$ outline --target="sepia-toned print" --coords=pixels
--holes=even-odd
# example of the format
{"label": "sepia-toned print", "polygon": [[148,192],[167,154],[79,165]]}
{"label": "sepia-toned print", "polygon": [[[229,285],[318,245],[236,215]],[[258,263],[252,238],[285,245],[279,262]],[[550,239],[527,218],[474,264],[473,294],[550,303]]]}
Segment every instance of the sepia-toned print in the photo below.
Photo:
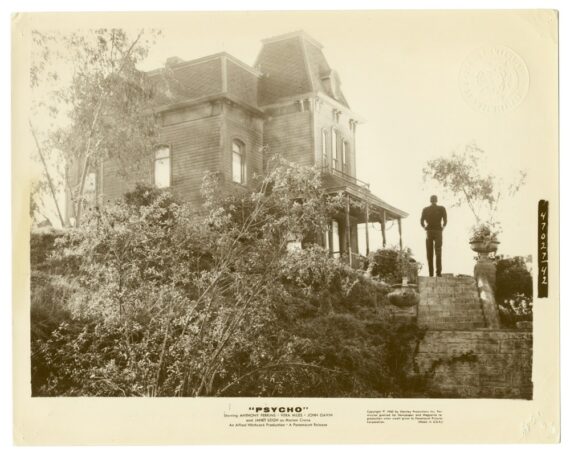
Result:
{"label": "sepia-toned print", "polygon": [[[541,296],[556,295],[556,146],[556,43],[549,34],[525,34],[524,12],[426,12],[375,12],[368,21],[359,12],[263,13],[232,16],[245,30],[200,27],[201,20],[222,21],[223,13],[188,13],[164,23],[114,19],[96,26],[54,27],[33,19],[26,27],[29,56],[26,91],[30,97],[22,133],[29,138],[29,327],[29,396],[33,402],[52,397],[174,398],[247,398],[249,411],[272,412],[274,398],[361,399],[372,409],[371,399],[472,402],[476,400],[536,402],[536,365],[545,359],[533,345],[558,342],[535,327],[545,325],[544,304],[555,304]],[[446,415],[421,408],[415,418],[445,425]],[[314,410],[305,400],[284,405],[300,415]],[[380,413],[367,410],[368,426],[375,424]],[[482,41],[482,24],[494,31]],[[332,33],[341,24],[354,33]],[[441,36],[429,33],[430,26],[441,28]]]}

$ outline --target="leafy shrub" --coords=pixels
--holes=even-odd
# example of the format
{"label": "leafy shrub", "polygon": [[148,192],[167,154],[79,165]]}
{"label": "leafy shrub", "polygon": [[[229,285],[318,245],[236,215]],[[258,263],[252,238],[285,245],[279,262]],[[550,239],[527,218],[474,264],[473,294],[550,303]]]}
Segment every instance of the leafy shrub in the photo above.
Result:
{"label": "leafy shrub", "polygon": [[[168,192],[139,187],[123,201],[106,205],[54,243],[54,251],[41,263],[34,263],[32,326],[32,395],[155,396],[378,396],[405,394],[405,374],[413,349],[413,334],[404,336],[390,320],[386,306],[386,288],[332,258],[318,246],[288,254],[286,244],[289,233],[322,232],[333,208],[320,189],[317,172],[281,166],[268,176],[257,193],[222,198],[214,197],[215,187],[207,180],[203,190],[206,198],[205,212],[199,216],[187,206],[176,202]],[[58,266],[53,273],[39,274],[39,270],[50,270],[51,263],[76,263],[74,271]]]}
{"label": "leafy shrub", "polygon": [[497,291],[497,298],[504,298],[511,297],[517,294],[522,294],[532,298],[533,289],[532,282],[532,275],[528,270],[525,261],[523,257],[514,257],[510,258],[500,258],[496,261],[497,271],[496,281]]}
{"label": "leafy shrub", "polygon": [[63,232],[50,228],[43,228],[39,229],[34,229],[30,236],[30,259],[32,267],[36,267],[46,262],[47,258],[51,255],[54,249],[56,240],[62,236]]}
{"label": "leafy shrub", "polygon": [[517,321],[532,321],[532,305],[533,295],[532,276],[527,268],[523,257],[514,257],[512,258],[501,258],[496,261],[497,268],[496,283],[496,297],[498,302],[502,322],[505,327],[515,327]]}
{"label": "leafy shrub", "polygon": [[388,284],[396,284],[401,283],[403,277],[407,277],[410,282],[414,282],[417,277],[417,273],[419,269],[419,265],[413,257],[411,251],[408,247],[402,251],[395,248],[384,248],[373,252],[369,257],[371,265],[370,271],[371,275],[383,281]]}
{"label": "leafy shrub", "polygon": [[490,222],[485,223],[480,223],[473,226],[471,230],[470,242],[485,242],[496,241],[497,237],[500,232],[500,226],[496,223]]}

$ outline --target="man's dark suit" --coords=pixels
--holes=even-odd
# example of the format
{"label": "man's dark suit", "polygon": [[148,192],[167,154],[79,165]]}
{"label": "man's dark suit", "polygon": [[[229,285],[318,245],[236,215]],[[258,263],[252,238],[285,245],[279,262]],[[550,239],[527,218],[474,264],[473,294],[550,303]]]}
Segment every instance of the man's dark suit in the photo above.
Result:
{"label": "man's dark suit", "polygon": [[429,275],[433,276],[434,272],[433,265],[433,257],[434,247],[435,245],[436,265],[436,272],[437,276],[441,276],[442,268],[441,252],[442,246],[442,231],[447,223],[447,215],[445,207],[433,204],[423,209],[421,219],[421,225],[426,231],[426,248],[429,271]]}

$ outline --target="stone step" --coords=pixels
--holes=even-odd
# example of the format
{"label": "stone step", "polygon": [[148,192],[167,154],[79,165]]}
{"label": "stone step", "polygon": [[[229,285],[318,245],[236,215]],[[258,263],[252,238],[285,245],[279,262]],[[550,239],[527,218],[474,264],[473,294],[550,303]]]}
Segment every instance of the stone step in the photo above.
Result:
{"label": "stone step", "polygon": [[429,329],[431,330],[436,329],[449,331],[466,330],[482,328],[485,328],[485,322],[478,321],[476,322],[449,322],[451,321],[444,322],[428,321],[422,322],[418,320],[418,326],[421,328]]}
{"label": "stone step", "polygon": [[419,277],[418,287],[420,296],[420,302],[418,306],[418,325],[430,329],[472,329],[486,327],[475,279],[470,276],[458,276],[446,275],[441,277]]}
{"label": "stone step", "polygon": [[474,282],[471,284],[452,285],[444,286],[424,286],[420,285],[418,289],[430,292],[452,292],[469,291],[477,288]]}

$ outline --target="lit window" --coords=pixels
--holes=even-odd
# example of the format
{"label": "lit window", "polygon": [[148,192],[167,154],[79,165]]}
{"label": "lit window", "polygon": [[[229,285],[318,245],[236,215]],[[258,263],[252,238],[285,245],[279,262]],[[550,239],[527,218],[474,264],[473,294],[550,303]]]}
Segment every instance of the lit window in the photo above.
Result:
{"label": "lit window", "polygon": [[161,188],[169,187],[171,183],[171,164],[170,147],[164,146],[159,148],[155,151],[154,170],[154,183],[156,187]]}
{"label": "lit window", "polygon": [[328,151],[327,147],[328,137],[327,131],[323,128],[322,133],[321,141],[322,163],[323,167],[328,167]]}
{"label": "lit window", "polygon": [[349,167],[348,160],[349,146],[346,140],[342,140],[342,165],[343,171],[345,174],[349,174]]}
{"label": "lit window", "polygon": [[246,180],[245,173],[245,161],[244,144],[239,141],[235,140],[232,143],[232,181],[237,183],[244,184]]}
{"label": "lit window", "polygon": [[337,135],[337,131],[333,129],[332,132],[331,139],[332,137],[332,142],[333,164],[333,168],[335,169],[339,169],[339,159]]}

